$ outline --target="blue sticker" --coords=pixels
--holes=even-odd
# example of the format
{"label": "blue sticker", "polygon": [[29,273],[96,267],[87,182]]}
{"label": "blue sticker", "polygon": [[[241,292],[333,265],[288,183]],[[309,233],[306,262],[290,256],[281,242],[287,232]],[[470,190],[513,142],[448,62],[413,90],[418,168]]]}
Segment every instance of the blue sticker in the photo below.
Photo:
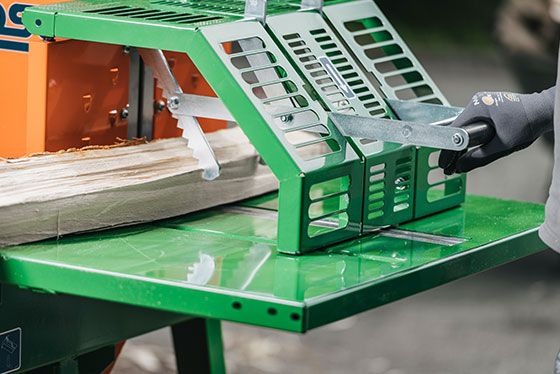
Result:
{"label": "blue sticker", "polygon": [[5,374],[13,372],[21,368],[21,338],[22,332],[21,328],[15,328],[15,329],[1,333],[0,334],[0,374]]}
{"label": "blue sticker", "polygon": [[347,99],[351,99],[355,97],[354,93],[350,87],[337,70],[329,59],[325,56],[321,56],[317,58],[330,77],[336,84]]}

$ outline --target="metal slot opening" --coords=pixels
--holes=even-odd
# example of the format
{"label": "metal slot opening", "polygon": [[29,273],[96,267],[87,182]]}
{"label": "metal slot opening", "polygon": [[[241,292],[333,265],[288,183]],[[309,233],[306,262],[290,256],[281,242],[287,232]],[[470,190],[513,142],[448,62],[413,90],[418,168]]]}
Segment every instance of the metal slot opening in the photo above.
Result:
{"label": "metal slot opening", "polygon": [[348,208],[349,195],[346,193],[342,194],[337,194],[333,196],[326,197],[320,201],[314,202],[311,204],[308,210],[308,217],[313,220],[321,216],[332,214]]}
{"label": "metal slot opening", "polygon": [[390,56],[401,54],[403,53],[403,49],[397,44],[389,44],[391,45],[371,48],[365,49],[364,52],[369,59],[374,60],[385,57]]}
{"label": "metal slot opening", "polygon": [[423,84],[416,87],[400,89],[395,92],[396,96],[401,100],[410,100],[418,97],[422,97],[427,96],[433,94],[432,88],[426,84]]}
{"label": "metal slot opening", "polygon": [[302,139],[305,139],[307,136],[307,140],[311,140],[318,137],[321,135],[327,136],[330,135],[329,130],[325,126],[321,125],[317,125],[312,127],[299,130],[286,132],[285,135],[286,140],[291,144],[297,146],[297,144],[302,142]]}
{"label": "metal slot opening", "polygon": [[183,24],[189,24],[203,22],[207,22],[222,19],[222,17],[216,16],[211,17],[205,16],[200,16],[200,17],[178,22],[178,23]]}
{"label": "metal slot opening", "polygon": [[318,136],[316,138],[307,142],[299,144],[295,146],[296,154],[301,158],[306,161],[325,156],[329,154],[335,153],[341,151],[340,145],[333,139],[328,139],[324,140]]}
{"label": "metal slot opening", "polygon": [[348,31],[353,32],[369,29],[376,28],[383,26],[381,19],[377,17],[370,17],[372,18],[367,18],[356,20],[345,22],[344,25]]}
{"label": "metal slot opening", "polygon": [[232,57],[231,61],[234,66],[239,69],[244,69],[250,67],[256,67],[261,66],[266,64],[266,65],[277,62],[273,54],[268,52],[262,52],[248,55]]}
{"label": "metal slot opening", "polygon": [[394,39],[390,32],[383,30],[385,31],[381,31],[369,34],[356,35],[354,38],[357,43],[361,46],[365,46],[377,43]]}
{"label": "metal slot opening", "polygon": [[413,65],[412,61],[408,58],[397,58],[392,60],[376,63],[374,66],[379,72],[383,74],[399,70],[404,70],[412,67]]}
{"label": "metal slot opening", "polygon": [[[285,130],[293,128],[300,128],[306,126],[310,126],[318,123],[319,119],[318,115],[314,111],[310,110],[303,110],[303,111],[281,114],[283,115],[278,115],[274,118],[274,122],[280,129]],[[315,131],[311,127],[308,131]]]}
{"label": "metal slot opening", "polygon": [[121,10],[124,9],[128,9],[131,7],[125,6],[117,6],[113,7],[105,8],[89,10],[83,11],[86,13],[92,13],[103,14],[108,12]]}

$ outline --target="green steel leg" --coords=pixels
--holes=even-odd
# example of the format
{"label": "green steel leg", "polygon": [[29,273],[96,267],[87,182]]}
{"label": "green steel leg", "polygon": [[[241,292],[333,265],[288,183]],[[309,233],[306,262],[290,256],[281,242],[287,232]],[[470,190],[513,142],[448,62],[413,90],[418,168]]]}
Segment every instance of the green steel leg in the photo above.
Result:
{"label": "green steel leg", "polygon": [[115,345],[109,345],[109,346],[101,348],[92,352],[87,353],[78,357],[72,357],[57,363],[48,365],[31,371],[30,374],[99,374],[109,366],[115,359]]}
{"label": "green steel leg", "polygon": [[199,318],[195,318],[172,326],[173,339],[177,363],[178,374],[202,374],[206,373],[217,374],[226,374],[222,338],[221,324],[219,320]]}

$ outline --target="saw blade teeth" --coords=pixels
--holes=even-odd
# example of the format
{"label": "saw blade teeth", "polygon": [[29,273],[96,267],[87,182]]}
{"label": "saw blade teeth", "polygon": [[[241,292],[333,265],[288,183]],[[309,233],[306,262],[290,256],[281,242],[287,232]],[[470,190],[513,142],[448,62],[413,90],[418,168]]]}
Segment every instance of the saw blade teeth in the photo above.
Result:
{"label": "saw blade teeth", "polygon": [[194,118],[178,116],[179,118],[177,127],[183,129],[182,135],[187,141],[187,147],[193,150],[193,154],[192,152],[193,157],[199,161],[198,167],[204,170],[203,174],[203,178],[209,180],[215,179],[220,173],[221,168],[219,164],[216,160],[215,156],[206,139],[200,127]]}

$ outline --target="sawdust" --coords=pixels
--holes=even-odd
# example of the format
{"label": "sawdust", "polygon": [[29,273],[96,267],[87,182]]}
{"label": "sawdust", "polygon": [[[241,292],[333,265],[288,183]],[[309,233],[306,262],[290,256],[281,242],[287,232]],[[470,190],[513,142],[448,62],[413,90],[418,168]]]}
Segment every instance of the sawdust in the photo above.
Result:
{"label": "sawdust", "polygon": [[115,143],[111,145],[90,145],[79,148],[71,148],[54,152],[48,152],[50,151],[33,153],[17,158],[10,158],[6,159],[0,157],[0,160],[4,160],[8,162],[16,162],[19,160],[27,159],[33,157],[43,156],[48,155],[54,155],[72,153],[81,153],[86,152],[92,150],[104,150],[123,147],[133,146],[138,145],[145,144],[149,143],[145,137],[139,138],[134,137],[134,138],[130,140],[117,137]]}

